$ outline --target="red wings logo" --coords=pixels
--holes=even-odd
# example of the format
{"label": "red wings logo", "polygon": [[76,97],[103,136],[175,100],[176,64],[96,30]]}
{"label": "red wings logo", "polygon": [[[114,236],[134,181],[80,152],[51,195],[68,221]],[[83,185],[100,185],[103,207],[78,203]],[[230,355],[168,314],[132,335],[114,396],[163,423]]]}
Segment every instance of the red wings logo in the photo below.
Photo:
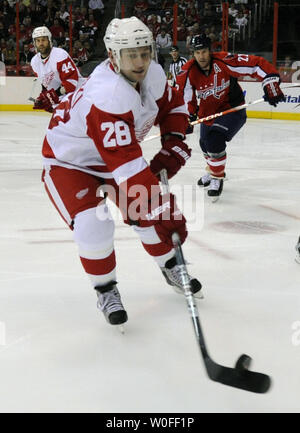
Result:
{"label": "red wings logo", "polygon": [[51,72],[50,72],[43,77],[42,84],[44,87],[48,88],[49,85],[54,78],[55,74],[52,70]]}

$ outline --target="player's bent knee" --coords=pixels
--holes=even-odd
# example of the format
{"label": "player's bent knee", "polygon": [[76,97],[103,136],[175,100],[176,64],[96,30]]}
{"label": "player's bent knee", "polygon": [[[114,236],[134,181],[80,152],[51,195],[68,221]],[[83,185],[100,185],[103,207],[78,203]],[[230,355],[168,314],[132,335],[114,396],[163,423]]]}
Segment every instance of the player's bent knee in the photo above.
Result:
{"label": "player's bent knee", "polygon": [[100,245],[104,247],[113,243],[114,229],[115,227],[114,222],[108,210],[106,214],[108,218],[99,218],[97,212],[97,208],[91,208],[77,214],[74,220],[74,227],[73,236],[76,243],[82,248],[93,250],[99,249]]}

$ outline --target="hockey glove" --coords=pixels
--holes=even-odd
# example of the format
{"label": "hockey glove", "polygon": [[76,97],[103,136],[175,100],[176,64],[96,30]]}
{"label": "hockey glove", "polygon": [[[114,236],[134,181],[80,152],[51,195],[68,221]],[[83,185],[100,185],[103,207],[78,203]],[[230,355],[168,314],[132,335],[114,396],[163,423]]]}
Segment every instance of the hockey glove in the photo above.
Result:
{"label": "hockey glove", "polygon": [[263,89],[265,94],[264,96],[264,100],[274,107],[276,107],[278,103],[284,100],[284,95],[279,86],[281,81],[279,75],[275,74],[267,74],[262,83]]}
{"label": "hockey glove", "polygon": [[59,98],[55,90],[53,89],[49,89],[51,90],[44,89],[35,101],[35,105],[34,103],[33,109],[42,109],[48,112],[52,113],[53,111],[53,107],[54,105],[59,103]]}
{"label": "hockey glove", "polygon": [[159,174],[162,169],[166,169],[168,174],[169,179],[175,175],[191,156],[191,150],[178,136],[172,135],[168,135],[166,139],[162,138],[162,148],[153,158],[150,163],[150,168],[153,174],[159,177]]}
{"label": "hockey glove", "polygon": [[154,226],[156,232],[162,242],[173,247],[172,238],[172,233],[177,232],[182,243],[184,242],[187,236],[186,219],[178,208],[176,202],[176,198],[172,193],[163,195],[160,193],[152,197],[145,206],[141,205],[141,211],[138,223],[139,227],[145,227]]}
{"label": "hockey glove", "polygon": [[191,134],[193,133],[194,127],[191,123],[192,122],[196,121],[198,116],[197,117],[197,113],[193,114],[190,114],[189,117],[189,126],[188,126],[186,131],[186,135]]}

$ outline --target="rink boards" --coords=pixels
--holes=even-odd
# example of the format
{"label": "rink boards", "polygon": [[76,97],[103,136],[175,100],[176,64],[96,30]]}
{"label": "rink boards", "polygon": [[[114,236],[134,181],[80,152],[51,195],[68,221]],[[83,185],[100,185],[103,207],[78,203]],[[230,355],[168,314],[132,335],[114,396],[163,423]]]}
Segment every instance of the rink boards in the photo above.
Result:
{"label": "rink boards", "polygon": [[[40,85],[34,77],[0,77],[0,111],[32,111],[32,102],[28,100],[29,96],[34,98],[40,93]],[[300,82],[298,87],[288,88],[292,83],[282,83],[281,86],[285,95],[285,101],[275,108],[263,102],[252,106],[247,109],[248,117],[256,118],[275,119],[300,120]],[[246,102],[253,101],[262,98],[263,94],[261,83],[257,82],[247,82],[243,81],[239,83],[245,92]]]}

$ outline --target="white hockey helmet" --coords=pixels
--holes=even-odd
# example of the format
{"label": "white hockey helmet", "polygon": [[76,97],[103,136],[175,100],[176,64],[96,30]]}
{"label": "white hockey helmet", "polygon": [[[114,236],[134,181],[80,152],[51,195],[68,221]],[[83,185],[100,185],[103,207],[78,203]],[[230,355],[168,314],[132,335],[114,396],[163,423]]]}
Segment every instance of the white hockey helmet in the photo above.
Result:
{"label": "white hockey helmet", "polygon": [[117,66],[116,72],[120,72],[120,53],[123,48],[135,48],[147,46],[150,46],[152,51],[152,58],[155,54],[155,47],[152,33],[148,27],[140,20],[136,17],[131,17],[122,19],[115,18],[109,23],[104,37],[104,41],[107,52],[111,51],[115,58]]}
{"label": "white hockey helmet", "polygon": [[52,35],[49,29],[45,26],[40,26],[42,27],[37,27],[33,30],[32,35],[33,43],[35,48],[36,48],[35,41],[36,38],[41,37],[48,37],[51,49],[52,47]]}

